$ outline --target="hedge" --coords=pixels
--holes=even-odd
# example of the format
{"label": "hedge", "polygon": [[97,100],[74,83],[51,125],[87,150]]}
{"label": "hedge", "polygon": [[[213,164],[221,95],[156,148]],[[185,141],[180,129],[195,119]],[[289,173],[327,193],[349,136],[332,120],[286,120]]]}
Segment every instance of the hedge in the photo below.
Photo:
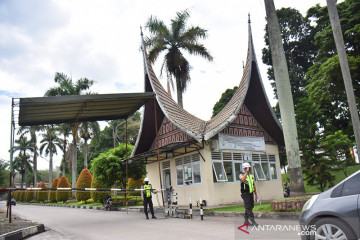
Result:
{"label": "hedge", "polygon": [[20,194],[19,200],[20,202],[24,202],[25,200],[25,191],[23,190],[21,190],[19,196]]}
{"label": "hedge", "polygon": [[[56,201],[58,202],[63,201],[64,203],[70,198],[71,194],[71,190],[57,190],[56,193]],[[58,188],[67,188],[71,187],[71,184],[70,184],[65,176],[62,176],[59,180],[57,187]]]}
{"label": "hedge", "polygon": [[[46,201],[47,200],[48,200],[49,195],[49,191],[45,190],[39,190],[38,192],[37,190],[36,196],[36,200],[42,202]],[[41,188],[45,188],[47,187],[45,183],[43,182],[37,185],[39,186],[37,187]]]}
{"label": "hedge", "polygon": [[[91,186],[92,178],[93,178],[89,170],[87,169],[83,169],[81,172],[77,181],[76,188],[90,188]],[[91,198],[91,193],[88,191],[76,191],[76,200],[79,201],[85,201]]]}
{"label": "hedge", "polygon": [[[56,190],[50,190],[49,195],[49,201],[52,202],[56,202]],[[55,178],[52,183],[51,186],[51,188],[57,188],[57,187],[59,180],[58,178]]]}
{"label": "hedge", "polygon": [[[103,203],[105,196],[108,196],[106,195],[111,194],[111,191],[91,191],[91,198],[95,201],[93,202]],[[94,177],[91,186],[91,188],[102,188],[107,187],[103,184],[95,181],[95,179]]]}
{"label": "hedge", "polygon": [[34,200],[34,190],[26,190],[25,193],[26,191],[25,196],[25,202],[29,202],[33,200]]}

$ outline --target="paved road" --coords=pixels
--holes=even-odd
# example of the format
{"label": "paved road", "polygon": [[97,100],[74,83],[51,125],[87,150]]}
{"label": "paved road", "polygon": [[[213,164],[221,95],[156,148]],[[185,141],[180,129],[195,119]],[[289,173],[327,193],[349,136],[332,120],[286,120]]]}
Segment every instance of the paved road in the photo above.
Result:
{"label": "paved road", "polygon": [[[242,224],[243,219],[232,217],[205,217],[203,222],[196,215],[194,220],[190,220],[171,218],[167,219],[159,213],[156,220],[146,220],[143,213],[127,212],[113,212],[85,209],[66,208],[22,205],[18,205],[12,209],[15,214],[21,217],[44,224],[48,231],[29,238],[42,240],[49,239],[73,239],[80,240],[84,239],[88,240],[95,239],[124,239],[129,240],[136,239],[159,240],[163,239],[184,240],[212,240],[237,239],[235,240],[252,239],[299,239],[298,231],[295,230],[298,223],[297,221],[281,220],[259,219],[258,222],[263,229],[255,229],[252,227],[247,228],[248,234],[237,229]],[[246,228],[241,228],[246,231]]]}

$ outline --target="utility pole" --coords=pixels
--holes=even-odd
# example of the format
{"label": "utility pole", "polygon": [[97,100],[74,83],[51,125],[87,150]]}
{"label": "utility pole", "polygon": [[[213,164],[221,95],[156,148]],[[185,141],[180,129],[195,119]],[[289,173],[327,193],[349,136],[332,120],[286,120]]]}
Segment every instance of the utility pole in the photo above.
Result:
{"label": "utility pole", "polygon": [[305,195],[305,191],[302,174],[297,131],[294,107],[289,77],[287,64],[283,47],[280,29],[275,7],[273,0],[264,0],[265,4],[268,25],[269,39],[276,84],[279,102],[281,116],[284,135],[285,145],[287,157],[289,164],[290,183],[292,194],[296,196]]}
{"label": "utility pole", "polygon": [[350,112],[355,138],[358,155],[360,152],[360,126],[359,115],[357,109],[352,81],[350,71],[343,38],[340,22],[337,9],[336,4],[334,0],[327,0],[327,6],[331,25],[334,37],[342,73]]}

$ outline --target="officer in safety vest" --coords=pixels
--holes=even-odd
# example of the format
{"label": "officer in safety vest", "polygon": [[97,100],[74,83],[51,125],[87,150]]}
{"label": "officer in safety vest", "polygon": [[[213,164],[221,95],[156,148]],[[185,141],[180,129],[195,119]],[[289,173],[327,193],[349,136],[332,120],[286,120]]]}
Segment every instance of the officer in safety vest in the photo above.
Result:
{"label": "officer in safety vest", "polygon": [[240,177],[241,183],[241,196],[244,202],[245,208],[245,214],[244,216],[245,220],[244,224],[250,223],[249,224],[249,226],[257,226],[259,225],[255,222],[254,215],[252,211],[254,207],[254,192],[255,194],[255,200],[259,199],[258,198],[254,181],[254,177],[250,172],[250,164],[246,162],[246,163],[243,164],[243,169],[245,173],[246,174],[240,174],[239,179]]}
{"label": "officer in safety vest", "polygon": [[145,183],[141,188],[145,190],[142,190],[141,193],[144,209],[144,212],[146,216],[146,219],[149,219],[148,215],[147,206],[148,204],[152,215],[152,219],[156,219],[155,215],[154,214],[152,199],[152,193],[156,193],[154,192],[153,191],[152,186],[153,185],[149,184],[149,178],[146,177],[144,180]]}

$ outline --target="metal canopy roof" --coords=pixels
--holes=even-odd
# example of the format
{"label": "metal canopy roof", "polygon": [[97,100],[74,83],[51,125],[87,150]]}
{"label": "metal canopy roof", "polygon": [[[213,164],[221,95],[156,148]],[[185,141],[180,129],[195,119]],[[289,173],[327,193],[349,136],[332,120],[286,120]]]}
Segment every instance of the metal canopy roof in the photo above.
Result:
{"label": "metal canopy roof", "polygon": [[106,120],[110,120],[126,118],[134,113],[143,105],[156,95],[152,92],[148,92],[144,93],[135,93],[113,94],[80,95],[45,97],[27,98],[20,98],[19,123],[20,126],[25,126],[49,124],[70,123],[89,121]]}

